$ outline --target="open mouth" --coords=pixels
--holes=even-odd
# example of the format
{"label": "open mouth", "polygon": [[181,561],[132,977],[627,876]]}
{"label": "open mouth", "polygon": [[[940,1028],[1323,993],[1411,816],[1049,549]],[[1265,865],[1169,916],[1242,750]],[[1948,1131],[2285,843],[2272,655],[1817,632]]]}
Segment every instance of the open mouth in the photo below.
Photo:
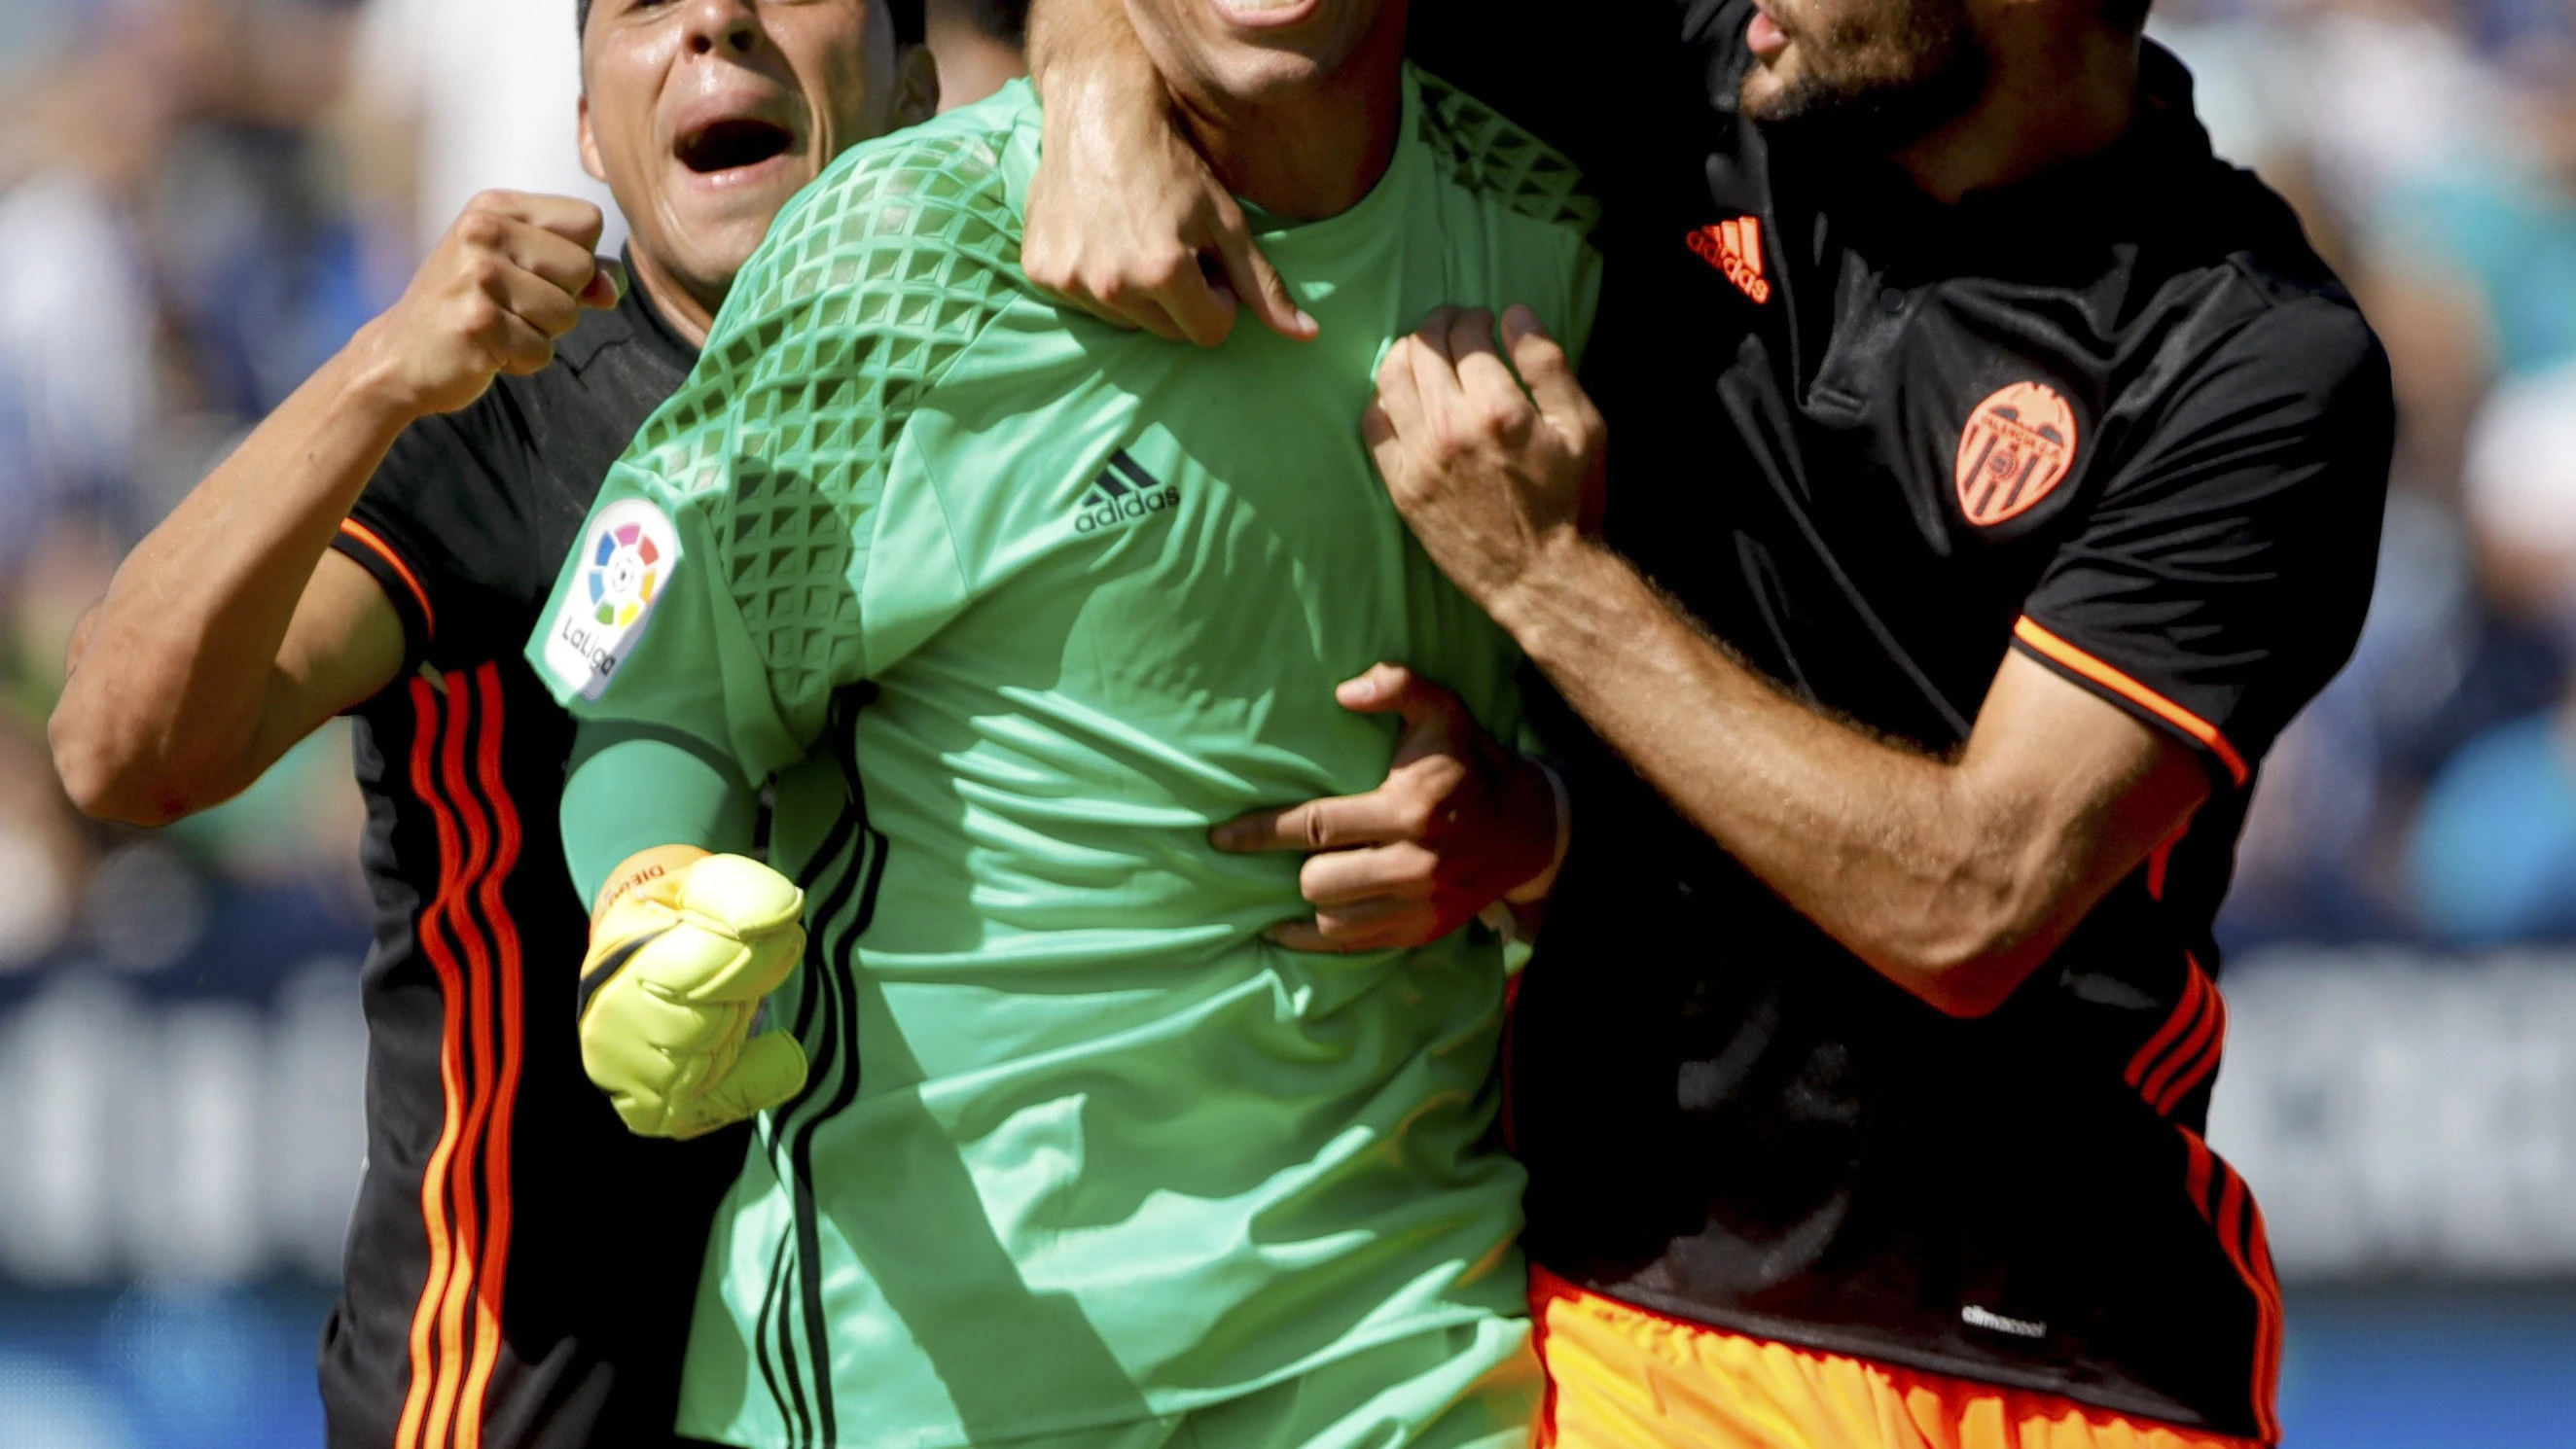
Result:
{"label": "open mouth", "polygon": [[794,144],[794,137],[788,129],[773,122],[754,119],[729,119],[713,123],[682,138],[677,157],[695,174],[712,175],[759,165],[788,152]]}

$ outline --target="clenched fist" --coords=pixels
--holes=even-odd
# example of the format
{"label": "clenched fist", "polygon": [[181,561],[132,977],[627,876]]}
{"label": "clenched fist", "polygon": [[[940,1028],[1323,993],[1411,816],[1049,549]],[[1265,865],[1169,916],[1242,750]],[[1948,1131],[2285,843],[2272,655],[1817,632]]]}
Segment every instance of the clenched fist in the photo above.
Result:
{"label": "clenched fist", "polygon": [[752,1035],[760,1004],[798,967],[804,942],[801,892],[786,878],[753,860],[674,846],[641,853],[623,865],[594,919],[591,946],[581,975],[578,1032],[584,1068],[633,1132],[647,1136],[690,1139],[784,1103],[803,1088],[807,1061],[795,1037],[784,1030]]}
{"label": "clenched fist", "polygon": [[530,375],[551,364],[555,340],[574,328],[584,307],[613,308],[619,297],[618,268],[594,255],[605,221],[597,206],[569,198],[496,191],[475,196],[413,278],[400,300],[363,330],[358,341],[372,380],[395,406],[413,417],[461,410],[485,393],[496,374]]}

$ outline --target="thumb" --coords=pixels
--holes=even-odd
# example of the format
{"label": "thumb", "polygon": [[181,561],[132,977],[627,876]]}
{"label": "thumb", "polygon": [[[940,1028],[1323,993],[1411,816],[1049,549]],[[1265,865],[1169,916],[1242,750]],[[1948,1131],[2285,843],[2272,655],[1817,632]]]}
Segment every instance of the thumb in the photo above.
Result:
{"label": "thumb", "polygon": [[622,263],[613,258],[597,257],[593,276],[578,296],[577,301],[583,307],[601,310],[613,310],[626,295],[630,283]]}
{"label": "thumb", "polygon": [[807,1059],[797,1039],[786,1031],[772,1031],[745,1042],[730,1071],[702,1092],[697,1115],[715,1125],[743,1120],[786,1103],[804,1089],[808,1074]]}
{"label": "thumb", "polygon": [[1548,334],[1535,313],[1525,305],[1514,304],[1506,313],[1501,328],[1515,368],[1545,419],[1576,453],[1588,452],[1600,429],[1600,414],[1578,381],[1564,348]]}
{"label": "thumb", "polygon": [[1397,713],[1401,718],[1408,735],[1430,724],[1450,724],[1462,708],[1459,698],[1447,688],[1423,679],[1403,663],[1381,662],[1362,675],[1337,687],[1336,698],[1344,707],[1358,713]]}
{"label": "thumb", "polygon": [[1218,219],[1214,244],[1229,288],[1269,329],[1293,341],[1312,341],[1319,333],[1319,323],[1300,308],[1287,285],[1263,251],[1253,243],[1239,208],[1232,208]]}

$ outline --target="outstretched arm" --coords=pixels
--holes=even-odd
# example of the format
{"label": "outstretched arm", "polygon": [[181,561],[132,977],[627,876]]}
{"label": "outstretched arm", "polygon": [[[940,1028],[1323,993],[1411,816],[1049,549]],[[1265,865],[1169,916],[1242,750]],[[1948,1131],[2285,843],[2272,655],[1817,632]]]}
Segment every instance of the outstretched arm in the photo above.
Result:
{"label": "outstretched arm", "polygon": [[1164,85],[1132,29],[1121,0],[1040,0],[1031,11],[1028,46],[1032,76],[1045,102],[1040,165],[1030,190],[1021,262],[1027,277],[1119,325],[1142,328],[1170,340],[1214,346],[1226,339],[1245,300],[1262,323],[1293,340],[1312,339],[1317,329],[1252,240],[1241,209],[1180,132]]}
{"label": "outstretched arm", "polygon": [[399,617],[368,572],[327,549],[340,524],[403,430],[421,417],[466,407],[503,371],[525,376],[552,361],[552,340],[572,328],[582,306],[614,305],[615,283],[591,255],[602,225],[597,208],[565,199],[495,193],[477,198],[391,311],[376,319],[305,383],[135,549],[76,638],[68,685],[49,726],[58,769],[75,802],[90,814],[156,826],[232,797],[323,721],[381,690],[401,667],[405,644]]}
{"label": "outstretched arm", "polygon": [[1521,385],[1496,351],[1488,313],[1443,313],[1389,354],[1365,432],[1395,501],[1436,561],[1513,635],[1587,722],[1692,821],[1795,907],[1889,980],[1943,1011],[1970,1017],[1994,1010],[2066,940],[2094,904],[2183,826],[2211,793],[2211,780],[2191,749],[2017,653],[2006,657],[1963,752],[1938,760],[1877,739],[1788,697],[1700,632],[1627,563],[1576,527],[1583,481],[1598,469],[1605,430],[1556,346],[1520,308],[1504,321]]}

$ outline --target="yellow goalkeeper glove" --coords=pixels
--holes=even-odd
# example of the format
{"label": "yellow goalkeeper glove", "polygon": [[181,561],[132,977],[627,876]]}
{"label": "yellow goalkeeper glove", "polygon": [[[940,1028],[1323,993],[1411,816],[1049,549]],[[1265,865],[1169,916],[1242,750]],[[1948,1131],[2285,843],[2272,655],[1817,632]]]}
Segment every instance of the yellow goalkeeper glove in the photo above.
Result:
{"label": "yellow goalkeeper glove", "polygon": [[761,1002],[795,969],[803,949],[802,894],[785,876],[746,858],[667,846],[638,854],[621,867],[611,893],[595,916],[580,983],[579,1034],[584,1069],[633,1132],[646,1136],[690,1139],[784,1103],[802,1089],[808,1065],[794,1035],[781,1031],[749,1036]]}

